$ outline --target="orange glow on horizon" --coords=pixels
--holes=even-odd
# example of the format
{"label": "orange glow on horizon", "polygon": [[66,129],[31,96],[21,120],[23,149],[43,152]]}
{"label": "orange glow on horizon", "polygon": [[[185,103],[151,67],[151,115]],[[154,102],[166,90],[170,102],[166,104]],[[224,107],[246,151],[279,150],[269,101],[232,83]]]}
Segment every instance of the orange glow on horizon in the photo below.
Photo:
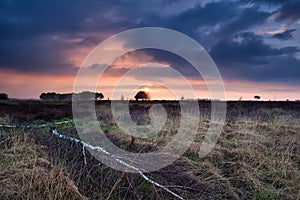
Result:
{"label": "orange glow on horizon", "polygon": [[7,71],[1,70],[0,73],[0,83],[2,90],[1,92],[5,92],[12,98],[16,98],[27,99],[29,98],[38,99],[40,94],[43,92],[59,92],[63,93],[72,91],[72,88],[75,77],[71,75],[49,75],[38,73],[24,73],[11,71]]}
{"label": "orange glow on horizon", "polygon": [[[32,98],[38,99],[40,94],[43,92],[50,92],[67,93],[72,92],[75,76],[73,75],[49,75],[38,73],[22,73],[18,72],[1,70],[0,77],[1,92],[5,92],[12,98],[21,98],[25,99]],[[241,96],[243,100],[253,100],[254,95],[260,95],[263,100],[296,100],[300,98],[300,86],[291,86],[282,84],[258,83],[248,81],[224,80],[224,83],[226,91],[226,100],[239,100]],[[154,84],[145,83],[140,89],[148,91],[150,93],[151,99],[180,99],[182,95],[186,99],[191,98],[185,94],[187,94],[186,88],[181,88],[181,83],[178,83],[178,80],[170,78],[165,79],[166,88],[159,84],[162,83]],[[103,92],[105,99],[113,97],[112,92],[117,84],[120,77],[116,76],[104,76],[99,83],[97,91]],[[190,82],[195,92],[196,97],[203,99],[210,99],[209,93],[207,89],[204,81],[189,79]],[[114,95],[114,99],[119,100],[122,94],[127,99],[132,99],[134,91],[130,91],[126,85],[121,85],[119,89]],[[168,89],[168,85],[171,85],[181,91],[176,97],[173,92]],[[139,86],[135,89],[138,90]]]}

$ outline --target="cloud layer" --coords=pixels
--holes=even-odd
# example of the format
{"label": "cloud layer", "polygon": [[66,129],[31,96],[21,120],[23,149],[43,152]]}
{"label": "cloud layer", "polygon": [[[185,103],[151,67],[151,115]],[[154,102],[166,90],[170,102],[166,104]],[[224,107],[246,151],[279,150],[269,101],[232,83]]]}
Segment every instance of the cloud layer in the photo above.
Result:
{"label": "cloud layer", "polygon": [[[46,1],[30,0],[26,1],[10,0],[0,2],[0,69],[21,72],[69,75],[75,74],[81,62],[90,50],[106,38],[122,31],[137,27],[154,26],[174,29],[188,35],[204,46],[217,64],[225,79],[230,79],[284,83],[297,85],[300,81],[300,61],[299,56],[300,36],[299,31],[300,21],[300,0],[248,0],[190,1],[186,2],[165,0],[147,1],[134,0],[129,2],[122,0],[103,1],[91,0],[62,1],[60,0]],[[169,65],[192,79],[195,73],[185,61],[169,53],[151,50],[146,50],[142,53],[152,59],[143,62],[156,62]],[[279,27],[283,28],[282,32],[270,35],[261,34],[261,30],[272,31]]]}

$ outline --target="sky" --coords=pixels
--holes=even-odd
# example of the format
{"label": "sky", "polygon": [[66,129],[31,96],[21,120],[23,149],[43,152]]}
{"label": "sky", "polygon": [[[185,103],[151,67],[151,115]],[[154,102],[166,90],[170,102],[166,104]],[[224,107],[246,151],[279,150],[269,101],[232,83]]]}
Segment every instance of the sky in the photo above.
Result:
{"label": "sky", "polygon": [[[0,8],[0,92],[5,92],[12,98],[39,98],[40,93],[53,91],[58,93],[72,92],[77,71],[91,51],[100,43],[112,36],[126,30],[144,27],[161,27],[181,32],[201,44],[216,64],[224,81],[226,99],[230,100],[247,99],[253,99],[254,95],[260,95],[263,100],[295,100],[300,98],[300,0],[294,0],[159,0],[148,1],[132,0],[113,0],[109,1],[89,0],[53,0],[49,1],[31,0],[1,0]],[[188,89],[181,85],[182,81],[168,73],[160,73],[167,68],[174,69],[183,75],[189,82],[198,98],[211,98],[210,94],[203,79],[193,69],[190,63],[179,56],[169,52],[156,49],[142,49],[123,55],[110,64],[106,72],[99,83],[98,90],[104,94],[105,98],[118,99],[123,95],[125,99],[133,97],[136,90],[143,89],[148,91],[153,99],[167,99],[190,98]],[[84,66],[96,71],[103,66],[97,62],[88,66]],[[133,91],[130,85],[138,80],[143,83]],[[122,41],[111,46],[111,48],[126,45],[126,41]],[[180,93],[174,95],[169,88],[177,88]],[[125,73],[133,69],[137,70],[135,74]],[[119,88],[113,97],[112,91]]]}

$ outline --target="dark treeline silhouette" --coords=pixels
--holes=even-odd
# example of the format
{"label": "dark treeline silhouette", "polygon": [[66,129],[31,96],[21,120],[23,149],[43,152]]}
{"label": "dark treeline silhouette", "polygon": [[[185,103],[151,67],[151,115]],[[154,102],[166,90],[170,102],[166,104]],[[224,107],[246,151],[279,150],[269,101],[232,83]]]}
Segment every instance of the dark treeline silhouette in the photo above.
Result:
{"label": "dark treeline silhouette", "polygon": [[8,99],[8,95],[5,93],[0,93],[0,100],[7,100]]}
{"label": "dark treeline silhouette", "polygon": [[104,98],[104,95],[101,93],[97,93],[86,91],[84,91],[80,93],[64,93],[62,94],[53,92],[43,93],[40,95],[40,99],[43,100],[72,100],[73,94],[77,99],[88,100],[100,100]]}
{"label": "dark treeline silhouette", "polygon": [[61,94],[53,92],[49,92],[47,93],[43,93],[40,95],[40,99],[45,100],[70,100],[72,99],[72,95],[74,94],[70,93]]}
{"label": "dark treeline silhouette", "polygon": [[84,91],[80,93],[74,95],[77,100],[100,100],[104,98],[104,95],[101,93],[96,93],[88,91]]}

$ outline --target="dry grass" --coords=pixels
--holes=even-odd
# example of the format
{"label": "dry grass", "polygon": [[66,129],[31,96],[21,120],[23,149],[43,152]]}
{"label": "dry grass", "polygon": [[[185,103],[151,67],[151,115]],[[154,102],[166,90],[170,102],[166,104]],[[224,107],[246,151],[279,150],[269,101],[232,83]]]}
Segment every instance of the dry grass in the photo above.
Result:
{"label": "dry grass", "polygon": [[[286,111],[279,109],[272,110],[268,108],[255,114],[253,110],[251,118],[246,115],[240,116],[235,116],[228,118],[218,142],[212,151],[204,158],[199,159],[198,154],[204,137],[209,126],[209,119],[207,115],[201,118],[198,133],[193,143],[185,154],[173,164],[158,171],[146,175],[187,199],[300,199],[300,117],[280,117]],[[81,146],[44,134],[45,130],[38,130],[34,135],[14,137],[0,146],[0,199],[83,199],[87,198],[92,199],[173,199],[173,197],[162,190],[146,182],[137,174],[127,174],[112,169],[100,163],[87,152],[88,165],[84,166]],[[181,118],[175,108],[167,107],[169,119],[166,125],[159,134],[152,138],[142,139],[136,138],[133,145],[129,145],[132,138],[121,131],[115,123],[106,105],[101,105],[101,110],[97,115],[106,134],[115,144],[124,149],[136,152],[148,152],[163,148],[175,135]],[[78,137],[74,127],[61,127],[57,128],[61,133],[71,136]],[[142,112],[142,117],[137,114],[133,118],[143,122],[143,117],[148,115]]]}
{"label": "dry grass", "polygon": [[[200,120],[200,127],[195,140],[183,157],[177,161],[171,166],[154,173],[156,178],[160,180],[164,185],[170,185],[188,199],[222,199],[226,198],[233,199],[300,199],[300,119],[296,117],[281,117],[272,113],[278,110],[264,110],[265,116],[263,121],[260,115],[253,115],[251,119],[238,117],[227,120],[223,131],[215,147],[207,157],[200,159],[198,155],[203,139],[209,126],[209,119],[204,117]],[[129,149],[137,152],[144,150],[147,152],[159,149],[172,140],[178,126],[179,120],[169,121],[162,131],[155,138],[141,139],[135,139],[135,149]],[[111,128],[107,132],[110,137],[115,140],[115,144],[126,149],[126,144],[130,143],[131,137],[123,133],[119,129]]]}
{"label": "dry grass", "polygon": [[[252,199],[250,198],[265,199],[300,199],[300,167],[299,163],[300,147],[300,135],[299,120],[293,119],[283,119],[269,122],[251,121],[239,120],[231,121],[225,128],[217,144],[213,150],[207,157],[202,160],[196,160],[195,166],[193,170],[194,179],[199,180],[199,184],[209,186],[212,194],[217,198]],[[191,155],[196,155],[199,150],[200,143],[196,142],[190,147],[187,158],[193,160]],[[222,190],[223,194],[217,191]]]}
{"label": "dry grass", "polygon": [[0,154],[0,199],[49,199],[53,200],[60,199],[87,199],[80,194],[73,181],[69,179],[66,172],[62,166],[53,166],[47,159],[45,147],[36,144],[26,135],[21,136],[16,136],[10,139],[9,142],[5,144],[5,147],[1,149]]}

